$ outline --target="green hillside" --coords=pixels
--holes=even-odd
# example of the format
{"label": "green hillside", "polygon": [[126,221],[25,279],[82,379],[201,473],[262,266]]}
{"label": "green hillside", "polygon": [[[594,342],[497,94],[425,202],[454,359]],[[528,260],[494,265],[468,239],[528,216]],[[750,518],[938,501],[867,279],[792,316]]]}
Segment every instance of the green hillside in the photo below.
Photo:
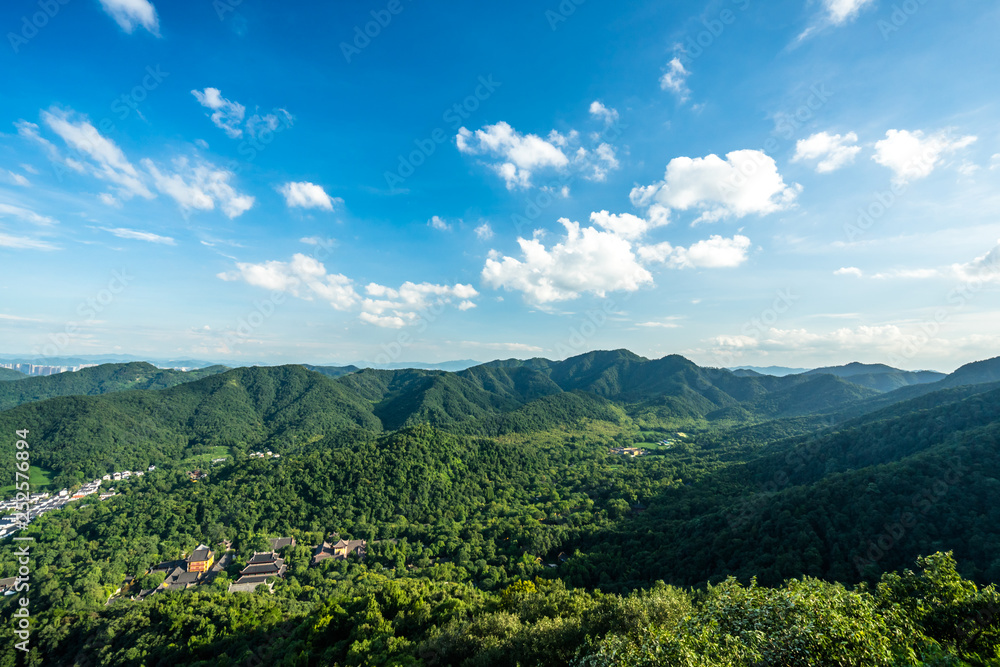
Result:
{"label": "green hillside", "polygon": [[[244,664],[255,654],[266,664],[632,665],[636,664],[973,665],[1000,659],[1000,597],[991,585],[1000,580],[1000,382],[952,386],[963,377],[990,380],[989,362],[938,381],[883,393],[828,372],[775,378],[700,367],[677,355],[651,361],[624,351],[589,353],[563,361],[494,362],[457,372],[359,369],[335,377],[300,366],[238,368],[158,390],[104,381],[117,392],[37,400],[0,412],[0,431],[29,428],[31,465],[52,471],[55,486],[70,486],[110,471],[158,466],[142,478],[113,483],[120,494],[103,501],[94,495],[36,519],[23,534],[33,538],[32,618],[37,630],[37,658],[47,664]],[[158,581],[149,568],[206,544],[220,553],[232,542],[234,562],[213,583],[127,600]],[[254,594],[226,592],[248,558],[277,536],[295,536],[299,545],[286,548],[287,574]],[[331,534],[369,541],[366,558],[311,563],[313,549]],[[185,459],[215,456],[218,447],[232,455],[193,483]],[[15,543],[0,541],[0,579],[16,572]],[[127,576],[138,582],[125,597],[115,595]],[[264,448],[282,455],[276,458],[249,456]],[[0,456],[14,456],[10,444],[0,441]],[[0,604],[4,619],[14,609],[6,597]]]}
{"label": "green hillside", "polygon": [[226,371],[227,367],[215,366],[185,372],[168,369],[159,369],[143,361],[125,364],[105,364],[76,371],[46,376],[25,378],[15,383],[0,384],[0,412],[26,403],[60,396],[97,395],[137,389],[161,389],[196,380]]}

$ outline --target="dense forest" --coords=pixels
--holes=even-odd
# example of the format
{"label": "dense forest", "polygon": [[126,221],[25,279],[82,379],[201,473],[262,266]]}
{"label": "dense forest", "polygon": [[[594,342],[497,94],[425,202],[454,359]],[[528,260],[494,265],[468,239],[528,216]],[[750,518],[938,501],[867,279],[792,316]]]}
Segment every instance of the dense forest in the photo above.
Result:
{"label": "dense forest", "polygon": [[[678,356],[650,361],[620,350],[568,359],[494,362],[460,372],[353,370],[322,373],[299,366],[237,369],[150,387],[113,385],[114,369],[74,379],[80,394],[30,401],[0,413],[0,429],[12,457],[14,430],[28,428],[32,463],[52,472],[55,485],[70,487],[114,470],[158,468],[141,478],[108,483],[118,494],[102,501],[95,494],[40,517],[18,535],[32,537],[32,653],[4,652],[0,664],[139,665],[197,664],[385,665],[963,665],[1000,664],[1000,508],[1000,397],[995,360],[970,365],[949,376],[912,377],[884,366],[889,379],[851,383],[852,374],[877,375],[873,368],[776,378],[701,368]],[[129,599],[161,582],[150,568],[186,555],[201,543],[233,558],[213,583]],[[253,594],[226,592],[250,557],[280,535],[298,541],[283,550],[288,573]],[[369,541],[366,557],[311,564],[313,549],[331,534]],[[0,578],[16,575],[18,543],[0,542]],[[188,473],[208,451],[228,453],[197,482]],[[15,595],[3,599],[2,642],[11,647]],[[251,457],[263,448],[281,457]]]}

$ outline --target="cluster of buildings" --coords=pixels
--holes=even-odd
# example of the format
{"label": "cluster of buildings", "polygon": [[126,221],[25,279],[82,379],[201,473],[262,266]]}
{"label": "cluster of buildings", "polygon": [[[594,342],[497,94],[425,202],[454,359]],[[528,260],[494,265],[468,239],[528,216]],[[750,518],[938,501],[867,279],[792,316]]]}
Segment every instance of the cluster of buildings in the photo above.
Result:
{"label": "cluster of buildings", "polygon": [[[165,579],[157,588],[141,590],[135,595],[129,595],[133,599],[142,599],[159,591],[172,590],[181,590],[212,582],[222,572],[232,564],[233,552],[227,552],[216,562],[214,551],[202,543],[186,558],[161,563],[151,568],[150,573],[165,572]],[[278,553],[286,547],[297,545],[294,537],[270,538],[271,551],[255,552],[241,571],[238,579],[227,587],[229,592],[254,592],[258,586],[265,585],[271,591],[274,579],[284,577],[287,570],[286,561]],[[368,543],[364,540],[345,540],[333,533],[320,545],[315,547],[311,564],[316,565],[328,559],[345,560],[352,555],[364,559]],[[128,577],[118,592],[134,589],[136,583],[133,577]]]}
{"label": "cluster of buildings", "polygon": [[[103,481],[115,481],[126,480],[134,476],[139,478],[146,473],[140,471],[124,471],[106,475],[87,483],[71,494],[67,489],[63,489],[53,496],[48,493],[32,494],[29,499],[27,512],[17,512],[17,499],[11,499],[0,501],[0,514],[7,514],[0,518],[0,540],[17,532],[25,527],[41,514],[62,508],[70,502],[81,499],[99,492]],[[99,498],[103,501],[117,494],[111,488],[108,492],[100,494]],[[150,466],[149,470],[154,470],[156,466]]]}
{"label": "cluster of buildings", "polygon": [[649,453],[642,448],[630,447],[617,447],[610,449],[611,453],[634,457],[647,455]]}
{"label": "cluster of buildings", "polygon": [[264,452],[254,452],[249,455],[249,458],[280,458],[280,454],[275,454],[268,450]]}
{"label": "cluster of buildings", "polygon": [[17,371],[30,376],[46,376],[66,372],[74,372],[86,368],[96,366],[96,364],[86,364],[74,366],[60,366],[38,365],[27,363],[11,363],[0,363],[0,368],[5,368]]}

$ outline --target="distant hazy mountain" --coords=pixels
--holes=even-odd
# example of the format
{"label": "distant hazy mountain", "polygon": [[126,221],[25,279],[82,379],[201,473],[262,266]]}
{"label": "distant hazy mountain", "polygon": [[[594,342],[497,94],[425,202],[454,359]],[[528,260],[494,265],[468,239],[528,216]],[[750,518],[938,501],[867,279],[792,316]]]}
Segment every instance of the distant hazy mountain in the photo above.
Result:
{"label": "distant hazy mountain", "polygon": [[351,365],[345,366],[318,366],[306,364],[302,365],[309,370],[317,372],[332,378],[337,378],[361,370],[356,366]]}
{"label": "distant hazy mountain", "polygon": [[907,386],[937,382],[945,378],[945,374],[934,371],[907,371],[891,367],[884,364],[865,364],[857,362],[853,362],[845,365],[819,368],[808,371],[802,375],[831,375],[845,379],[853,383],[874,389],[881,392],[889,392]]}
{"label": "distant hazy mountain", "polygon": [[379,364],[371,362],[361,361],[350,364],[359,368],[366,368],[388,370],[420,369],[425,370],[439,370],[453,372],[461,371],[474,366],[480,365],[482,362],[466,359],[435,363],[421,362],[394,362],[386,364]]}
{"label": "distant hazy mountain", "polygon": [[[190,359],[152,359],[128,355],[89,355],[57,357],[22,355],[0,355],[0,361],[7,363],[22,363],[45,366],[78,366],[92,364],[124,363],[143,362],[151,364],[159,368],[205,368],[219,363]],[[244,362],[238,365],[248,365]]]}
{"label": "distant hazy mountain", "polygon": [[749,371],[753,374],[768,375],[780,377],[793,374],[800,374],[808,370],[804,368],[794,368],[779,366],[768,366],[764,367],[752,366],[739,366],[728,369],[739,375],[747,376],[751,374],[740,373],[743,371]]}

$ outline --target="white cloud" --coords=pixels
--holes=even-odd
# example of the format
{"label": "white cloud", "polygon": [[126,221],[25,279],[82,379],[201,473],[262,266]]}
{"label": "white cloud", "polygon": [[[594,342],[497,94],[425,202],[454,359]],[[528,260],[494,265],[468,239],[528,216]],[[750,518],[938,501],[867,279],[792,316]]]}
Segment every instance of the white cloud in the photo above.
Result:
{"label": "white cloud", "polygon": [[589,113],[593,116],[603,121],[606,126],[612,126],[619,118],[619,114],[616,109],[605,106],[602,102],[596,100],[591,103],[589,109]]}
{"label": "white cloud", "polygon": [[592,223],[624,239],[633,240],[641,237],[654,227],[667,224],[668,220],[662,218],[654,222],[652,222],[629,213],[619,214],[612,214],[605,210],[591,213],[590,219]]}
{"label": "white cloud", "polygon": [[7,172],[11,181],[14,184],[23,187],[27,187],[31,185],[30,182],[24,175],[8,170]]}
{"label": "white cloud", "polygon": [[365,286],[365,298],[359,294],[350,278],[342,274],[329,274],[322,262],[302,254],[295,254],[290,262],[274,261],[259,263],[237,263],[237,270],[218,274],[219,279],[230,281],[241,280],[255,286],[274,291],[285,292],[306,300],[320,299],[327,302],[337,310],[360,309],[359,320],[379,327],[396,328],[420,323],[424,318],[423,314],[433,306],[457,303],[459,310],[467,310],[476,306],[471,300],[479,294],[470,284],[442,285],[406,282],[396,289],[374,283]]}
{"label": "white cloud", "polygon": [[874,0],[823,0],[823,4],[827,14],[828,21],[834,25],[842,25],[855,18],[862,9],[874,3]]}
{"label": "white cloud", "polygon": [[522,292],[529,301],[539,304],[574,299],[587,292],[603,296],[606,292],[618,290],[635,291],[642,285],[653,282],[651,274],[639,264],[628,241],[611,232],[603,232],[593,227],[581,229],[579,223],[564,218],[559,220],[566,230],[565,239],[548,249],[537,240],[518,239],[523,257],[519,259],[503,256],[493,250],[482,272],[482,279],[492,287]]}
{"label": "white cloud", "polygon": [[219,89],[207,86],[203,91],[195,90],[191,91],[201,105],[213,111],[210,117],[213,123],[232,138],[240,138],[243,133],[242,126],[245,113],[245,107],[239,103],[223,98]]}
{"label": "white cloud", "polygon": [[466,128],[461,127],[455,141],[460,151],[467,154],[485,154],[500,158],[502,162],[491,165],[505,181],[509,189],[529,186],[532,173],[541,168],[553,167],[557,168],[567,166],[569,159],[558,146],[534,134],[521,135],[507,123],[502,121],[472,132]]}
{"label": "white cloud", "polygon": [[989,169],[993,170],[999,168],[1000,168],[1000,153],[991,156],[990,165]]}
{"label": "white cloud", "polygon": [[286,109],[279,108],[274,110],[278,113],[272,113],[263,115],[255,114],[247,119],[245,126],[250,136],[255,138],[259,137],[265,132],[275,132],[283,124],[287,126],[291,125],[294,118]]}
{"label": "white cloud", "polygon": [[113,141],[100,134],[87,118],[70,111],[55,108],[42,112],[41,116],[45,123],[81,158],[78,160],[68,159],[62,161],[80,172],[79,166],[87,159],[86,166],[93,175],[114,185],[118,198],[129,199],[135,195],[148,199],[155,197],[143,181],[141,176],[122,151]]}
{"label": "white cloud", "polygon": [[690,72],[686,69],[681,61],[678,57],[674,57],[667,65],[667,71],[660,77],[660,85],[662,90],[670,90],[678,96],[680,102],[685,102],[688,98],[690,93],[686,82]]}
{"label": "white cloud", "polygon": [[890,279],[894,278],[911,279],[925,279],[939,277],[942,275],[941,271],[934,269],[899,269],[890,271],[877,273],[871,276],[872,279]]}
{"label": "white cloud", "polygon": [[929,176],[943,161],[943,156],[969,146],[978,139],[973,135],[952,139],[947,131],[942,131],[929,136],[921,131],[893,130],[887,131],[885,139],[878,141],[875,145],[874,161],[894,171],[894,181],[900,185]]}
{"label": "white cloud", "polygon": [[474,341],[462,341],[457,344],[464,347],[493,350],[528,353],[539,353],[543,351],[543,348],[532,345],[520,343],[494,343]]}
{"label": "white cloud", "polygon": [[159,29],[158,18],[154,6],[147,0],[100,0],[102,7],[118,24],[126,33],[132,33],[136,27],[140,26],[159,37]]}
{"label": "white cloud", "polygon": [[708,239],[699,241],[686,248],[672,245],[666,242],[650,246],[643,246],[638,249],[638,254],[643,261],[664,263],[673,268],[734,268],[746,261],[751,243],[749,238],[738,234],[728,239],[718,235],[713,235]]}
{"label": "white cloud", "polygon": [[174,238],[158,235],[153,233],[140,231],[126,228],[107,228],[101,227],[102,230],[112,234],[117,237],[125,239],[136,240],[160,244],[171,245],[176,245]]}
{"label": "white cloud", "polygon": [[237,270],[218,274],[219,279],[230,281],[242,280],[251,285],[274,291],[286,292],[309,301],[316,296],[326,301],[337,310],[345,310],[359,302],[359,296],[355,290],[351,280],[342,274],[328,274],[324,265],[312,257],[297,253],[290,262],[270,261],[258,264],[248,263],[237,263]]}
{"label": "white cloud", "polygon": [[970,283],[1000,281],[1000,239],[998,245],[985,254],[969,262],[962,264],[956,264],[951,267],[953,274],[963,281]]}
{"label": "white cloud", "polygon": [[665,328],[669,329],[680,328],[679,324],[672,322],[666,322],[651,321],[647,322],[637,323],[636,326],[647,328]]}
{"label": "white cloud", "polygon": [[667,209],[685,210],[694,209],[702,212],[695,222],[710,222],[729,217],[742,217],[752,214],[768,214],[791,207],[802,187],[798,185],[787,186],[784,182],[773,159],[759,150],[740,150],[728,153],[724,161],[713,153],[703,158],[678,157],[671,160],[666,169],[664,180],[648,186],[633,188],[630,197],[634,205],[665,216]]}
{"label": "white cloud", "polygon": [[397,328],[420,323],[424,318],[423,314],[433,306],[452,304],[456,299],[460,302],[457,307],[463,311],[477,306],[470,299],[479,294],[471,285],[456,284],[451,286],[423,283],[406,282],[396,290],[373,282],[364,288],[369,297],[363,300],[359,317],[361,321],[385,328]]}
{"label": "white cloud", "polygon": [[763,332],[759,338],[742,335],[726,335],[713,337],[711,341],[716,347],[733,351],[749,349],[778,352],[825,351],[860,351],[870,356],[875,354],[898,353],[902,346],[912,338],[896,325],[877,325],[875,326],[860,326],[853,329],[847,327],[824,333],[816,333],[803,329],[790,329],[786,330],[773,328]]}
{"label": "white cloud", "polygon": [[57,247],[45,241],[38,239],[26,237],[8,235],[0,232],[0,247],[4,247],[16,249],[53,250],[57,250]]}
{"label": "white cloud", "polygon": [[20,221],[42,226],[49,226],[57,223],[58,221],[50,217],[41,215],[31,210],[22,207],[0,203],[0,219],[7,217],[12,217]]}
{"label": "white cloud", "polygon": [[443,231],[450,231],[452,227],[443,219],[439,216],[435,215],[429,220],[427,224],[431,227],[436,230]]}
{"label": "white cloud", "polygon": [[855,132],[850,132],[845,135],[836,134],[832,135],[826,132],[820,132],[798,141],[796,145],[796,152],[792,160],[794,162],[819,160],[815,170],[820,173],[826,173],[834,171],[853,162],[862,148],[856,144],[858,137]]}
{"label": "white cloud", "polygon": [[620,165],[615,154],[614,147],[606,143],[601,143],[591,152],[582,147],[578,149],[574,157],[574,161],[586,179],[601,182],[606,180],[608,172],[618,169]]}
{"label": "white cloud", "polygon": [[494,237],[494,231],[488,222],[485,222],[475,228],[475,231],[477,238],[483,241],[488,241]]}
{"label": "white cloud", "polygon": [[851,275],[857,277],[863,277],[863,273],[862,270],[856,267],[843,267],[834,271],[834,275]]}
{"label": "white cloud", "polygon": [[234,176],[233,172],[219,168],[212,164],[204,161],[191,165],[186,157],[180,157],[173,160],[174,169],[173,173],[161,171],[150,159],[144,159],[142,164],[151,175],[158,190],[174,199],[185,212],[192,210],[214,210],[217,205],[230,218],[236,218],[251,208],[255,202],[254,197],[237,192],[230,182]]}
{"label": "white cloud", "polygon": [[287,207],[316,208],[332,211],[335,204],[342,204],[343,200],[339,198],[331,198],[321,186],[308,182],[287,182],[276,189],[284,196]]}

